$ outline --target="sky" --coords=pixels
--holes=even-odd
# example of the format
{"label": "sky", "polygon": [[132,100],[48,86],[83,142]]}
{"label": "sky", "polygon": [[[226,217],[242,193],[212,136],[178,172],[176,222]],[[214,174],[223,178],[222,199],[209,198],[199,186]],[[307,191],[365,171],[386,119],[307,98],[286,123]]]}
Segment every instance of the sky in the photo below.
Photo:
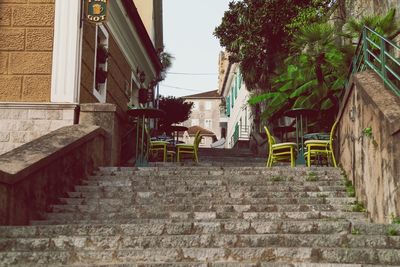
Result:
{"label": "sky", "polygon": [[[219,52],[223,50],[220,46],[218,40],[213,34],[215,27],[220,24],[224,13],[228,8],[228,5],[231,0],[163,0],[164,43],[166,52],[170,53],[175,58],[172,62],[172,66],[169,70],[166,79],[160,83],[160,94],[166,96],[170,95],[175,96],[182,96],[194,94],[217,89],[218,85],[218,58]],[[173,74],[175,73],[184,73],[182,74]]]}

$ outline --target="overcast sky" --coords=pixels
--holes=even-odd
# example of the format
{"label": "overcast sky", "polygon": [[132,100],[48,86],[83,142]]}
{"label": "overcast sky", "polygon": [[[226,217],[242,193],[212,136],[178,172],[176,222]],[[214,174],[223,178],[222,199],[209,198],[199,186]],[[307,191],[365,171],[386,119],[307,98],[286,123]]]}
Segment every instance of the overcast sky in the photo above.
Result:
{"label": "overcast sky", "polygon": [[[166,51],[170,53],[175,57],[172,67],[169,71],[171,74],[167,74],[167,78],[160,84],[160,95],[184,96],[217,89],[218,55],[222,49],[217,38],[213,36],[213,31],[220,23],[224,13],[228,8],[228,3],[232,0],[163,0],[164,43]],[[190,74],[207,74],[205,75],[188,75]],[[183,74],[173,74],[174,73],[185,73]]]}

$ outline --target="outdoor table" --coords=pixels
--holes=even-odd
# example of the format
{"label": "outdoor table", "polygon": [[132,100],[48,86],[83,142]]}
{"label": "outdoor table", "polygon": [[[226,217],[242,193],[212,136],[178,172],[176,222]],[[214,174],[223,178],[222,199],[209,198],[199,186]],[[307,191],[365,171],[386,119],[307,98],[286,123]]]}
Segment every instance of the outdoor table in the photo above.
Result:
{"label": "outdoor table", "polygon": [[[146,154],[144,150],[145,130],[146,119],[149,118],[161,118],[165,116],[166,115],[164,111],[159,109],[151,108],[140,108],[138,109],[131,109],[127,111],[128,116],[138,118],[137,124],[136,139],[136,157],[137,157],[136,161],[135,166],[145,166],[147,165],[147,161]],[[139,139],[140,123],[142,123],[141,142],[139,145]]]}
{"label": "outdoor table", "polygon": [[[312,109],[300,108],[295,108],[285,112],[284,115],[288,117],[295,118],[296,122],[296,141],[298,148],[298,152],[296,162],[296,164],[300,164],[304,165],[305,163],[304,152],[304,121],[305,123],[305,128],[307,128],[307,119],[312,116],[317,115],[317,110]],[[305,121],[302,120],[305,119]]]}
{"label": "outdoor table", "polygon": [[305,134],[304,136],[304,140],[329,140],[330,136],[330,134],[328,133],[308,133],[310,134]]}
{"label": "outdoor table", "polygon": [[179,132],[183,132],[188,130],[188,127],[176,125],[172,125],[169,127],[170,131],[172,131],[176,133],[176,144],[180,143],[179,142]]}

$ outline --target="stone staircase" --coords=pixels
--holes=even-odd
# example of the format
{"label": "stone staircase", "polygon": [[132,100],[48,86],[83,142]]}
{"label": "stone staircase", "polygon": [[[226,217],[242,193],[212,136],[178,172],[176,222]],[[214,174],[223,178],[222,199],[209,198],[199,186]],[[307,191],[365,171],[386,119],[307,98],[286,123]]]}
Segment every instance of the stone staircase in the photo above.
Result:
{"label": "stone staircase", "polygon": [[353,212],[355,198],[347,197],[343,179],[338,168],[289,168],[285,167],[265,168],[261,159],[248,164],[249,158],[245,157],[218,163],[216,158],[203,159],[199,165],[162,163],[144,168],[102,168],[93,176],[89,177],[52,208],[43,221],[31,221],[32,226],[0,227],[0,266],[97,266],[122,267],[145,266],[216,266],[220,267],[249,266],[294,267],[298,266],[323,267],[400,266],[400,225],[380,225],[369,223],[366,212]]}

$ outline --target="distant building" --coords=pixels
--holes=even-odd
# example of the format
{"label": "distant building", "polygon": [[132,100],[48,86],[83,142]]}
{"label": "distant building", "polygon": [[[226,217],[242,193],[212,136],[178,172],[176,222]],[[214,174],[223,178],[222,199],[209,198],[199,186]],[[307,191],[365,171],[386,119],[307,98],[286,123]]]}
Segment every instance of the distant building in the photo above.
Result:
{"label": "distant building", "polygon": [[247,89],[240,72],[240,68],[238,63],[230,63],[226,52],[221,52],[219,60],[219,85],[218,94],[223,98],[223,109],[221,109],[220,122],[221,131],[226,133],[226,139],[225,148],[233,148],[240,141],[249,141],[252,118],[251,108],[247,102],[249,98],[249,92]]}
{"label": "distant building", "polygon": [[182,124],[187,127],[198,126],[214,133],[215,134],[214,138],[209,134],[202,139],[201,147],[210,147],[211,142],[215,141],[215,137],[218,139],[221,138],[220,119],[220,112],[221,96],[217,93],[217,90],[181,97],[187,101],[193,102],[193,106],[191,115],[189,119]]}
{"label": "distant building", "polygon": [[108,0],[108,20],[99,24],[92,24],[81,18],[87,1],[69,0],[55,0],[53,1],[4,1],[0,5],[0,154],[8,151],[58,128],[80,122],[81,105],[87,103],[112,103],[117,107],[113,110],[120,115],[127,111],[128,104],[138,106],[138,88],[149,88],[159,76],[162,67],[157,52],[163,47],[162,24],[162,0]]}

